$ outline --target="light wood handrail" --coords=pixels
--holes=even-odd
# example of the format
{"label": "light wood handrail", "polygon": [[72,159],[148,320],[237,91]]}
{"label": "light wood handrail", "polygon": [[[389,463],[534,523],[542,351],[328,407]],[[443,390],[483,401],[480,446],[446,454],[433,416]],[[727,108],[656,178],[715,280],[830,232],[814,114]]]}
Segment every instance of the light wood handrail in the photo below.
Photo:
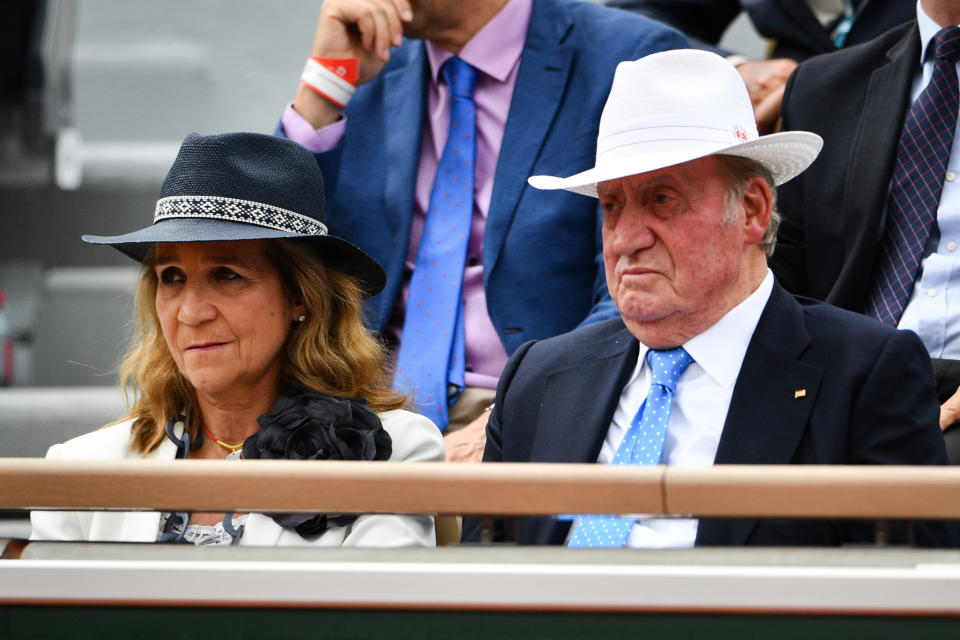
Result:
{"label": "light wood handrail", "polygon": [[473,464],[263,461],[243,461],[225,464],[221,461],[56,461],[31,458],[0,458],[0,509],[40,508],[82,510],[118,509],[125,510],[394,512],[509,515],[575,513],[686,514],[702,517],[820,517],[960,519],[960,468],[945,467],[839,466],[749,466],[727,465],[704,468],[654,467],[614,467],[590,464]]}

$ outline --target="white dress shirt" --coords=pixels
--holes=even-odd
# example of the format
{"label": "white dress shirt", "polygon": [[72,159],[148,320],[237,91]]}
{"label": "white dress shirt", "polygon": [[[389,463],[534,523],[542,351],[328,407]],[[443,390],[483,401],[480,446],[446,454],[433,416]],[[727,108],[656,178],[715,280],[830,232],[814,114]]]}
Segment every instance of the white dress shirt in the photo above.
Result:
{"label": "white dress shirt", "polygon": [[[960,134],[955,133],[937,215],[939,238],[933,238],[927,249],[930,253],[922,261],[921,274],[914,287],[898,328],[912,330],[918,334],[932,357],[960,359],[960,184],[957,178],[960,173]],[[932,39],[941,27],[925,14],[918,3],[917,9],[918,23],[922,46],[920,59],[925,61],[917,71],[912,90],[912,99],[914,102],[930,81],[933,71],[933,60],[926,60],[927,51]]]}
{"label": "white dress shirt", "polygon": [[[676,389],[674,405],[669,419],[661,462],[668,465],[681,466],[711,466],[714,461],[735,385],[749,344],[773,288],[773,274],[768,270],[764,280],[754,292],[707,330],[682,345],[694,360],[680,377]],[[609,464],[649,391],[651,375],[650,368],[645,359],[648,348],[641,343],[638,361],[633,374],[623,390],[598,458],[598,463]],[[640,548],[693,547],[696,536],[698,520],[685,518],[650,518],[636,521],[627,540],[627,546]]]}
{"label": "white dress shirt", "polygon": [[806,0],[812,12],[821,24],[825,26],[837,20],[844,12],[846,7],[845,0]]}

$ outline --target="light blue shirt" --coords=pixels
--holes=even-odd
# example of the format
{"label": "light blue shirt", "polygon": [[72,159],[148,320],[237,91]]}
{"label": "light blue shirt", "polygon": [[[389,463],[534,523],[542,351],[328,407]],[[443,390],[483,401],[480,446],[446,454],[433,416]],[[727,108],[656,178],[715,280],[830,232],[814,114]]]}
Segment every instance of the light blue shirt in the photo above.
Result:
{"label": "light blue shirt", "polygon": [[[960,179],[960,135],[955,133],[937,215],[939,238],[932,238],[927,250],[929,254],[922,261],[921,271],[898,327],[911,330],[918,334],[932,357],[960,359]],[[925,60],[929,44],[941,27],[925,14],[918,4],[917,11],[922,47],[920,60]],[[912,99],[916,99],[929,82],[933,71],[933,60],[926,60],[913,82]]]}

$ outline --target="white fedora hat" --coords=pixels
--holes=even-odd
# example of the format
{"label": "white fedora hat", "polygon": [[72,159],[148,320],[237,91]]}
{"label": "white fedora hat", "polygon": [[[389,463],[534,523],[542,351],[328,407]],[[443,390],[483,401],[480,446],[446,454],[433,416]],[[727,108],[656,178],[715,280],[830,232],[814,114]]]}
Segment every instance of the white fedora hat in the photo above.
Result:
{"label": "white fedora hat", "polygon": [[716,154],[734,155],[752,159],[767,167],[778,186],[807,169],[819,153],[824,141],[814,133],[798,131],[759,136],[750,99],[743,81],[734,67],[722,57],[707,51],[685,49],[656,53],[635,61],[621,62],[617,67],[611,90],[600,119],[595,167],[566,178],[541,175],[529,177],[528,184],[539,189],[561,189],[597,197],[596,183],[659,169]]}

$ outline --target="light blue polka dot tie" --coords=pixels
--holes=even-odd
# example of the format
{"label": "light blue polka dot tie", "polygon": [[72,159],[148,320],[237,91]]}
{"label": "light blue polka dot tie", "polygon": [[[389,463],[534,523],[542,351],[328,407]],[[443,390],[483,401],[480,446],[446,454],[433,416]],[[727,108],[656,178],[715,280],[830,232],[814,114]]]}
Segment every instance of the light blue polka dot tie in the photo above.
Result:
{"label": "light blue polka dot tie", "polygon": [[[651,369],[651,385],[646,399],[633,419],[611,462],[615,465],[656,465],[660,462],[677,383],[680,376],[694,359],[681,347],[665,351],[649,350],[646,359]],[[575,529],[568,543],[569,547],[623,547],[634,523],[632,519],[603,515],[589,515],[577,518],[574,524]]]}
{"label": "light blue polka dot tie", "polygon": [[449,89],[451,100],[451,118],[447,138],[437,170],[423,232],[409,289],[394,386],[399,391],[413,394],[414,402],[422,413],[430,418],[444,431],[448,423],[448,404],[457,394],[449,394],[448,389],[462,390],[464,386],[464,343],[462,282],[474,202],[475,131],[476,116],[473,95],[476,71],[460,58],[452,57],[443,64],[441,72]]}

